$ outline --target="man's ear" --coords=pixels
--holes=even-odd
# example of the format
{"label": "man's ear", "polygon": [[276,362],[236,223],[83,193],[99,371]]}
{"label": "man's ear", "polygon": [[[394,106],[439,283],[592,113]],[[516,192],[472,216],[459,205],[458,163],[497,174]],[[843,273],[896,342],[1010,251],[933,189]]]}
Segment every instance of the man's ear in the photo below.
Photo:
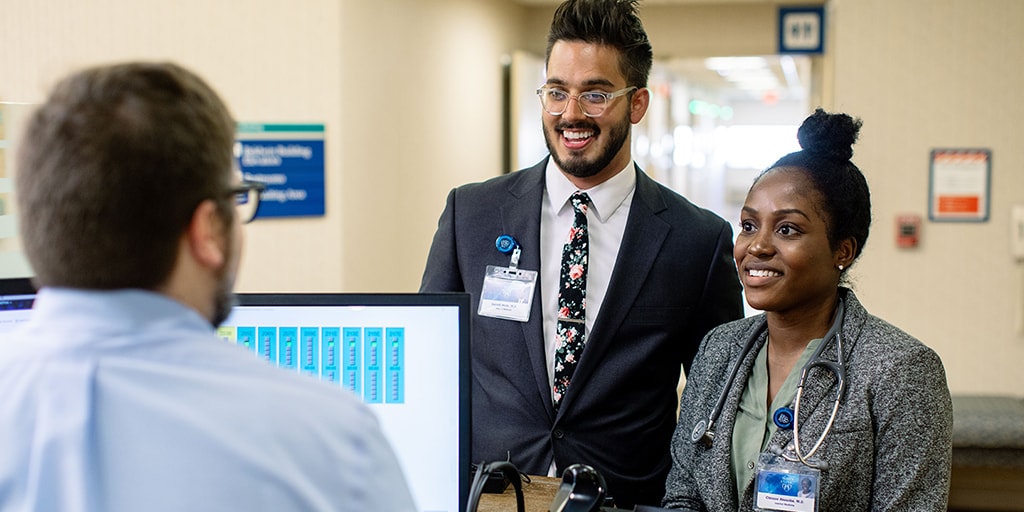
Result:
{"label": "man's ear", "polygon": [[187,230],[185,239],[188,244],[189,253],[196,262],[201,266],[209,268],[219,268],[226,262],[226,240],[224,234],[226,230],[225,222],[218,213],[217,205],[211,200],[207,199],[201,202],[193,212],[193,216]]}
{"label": "man's ear", "polygon": [[636,124],[640,122],[644,116],[649,106],[650,98],[650,89],[646,88],[640,88],[631,95],[630,110],[630,121],[632,124]]}

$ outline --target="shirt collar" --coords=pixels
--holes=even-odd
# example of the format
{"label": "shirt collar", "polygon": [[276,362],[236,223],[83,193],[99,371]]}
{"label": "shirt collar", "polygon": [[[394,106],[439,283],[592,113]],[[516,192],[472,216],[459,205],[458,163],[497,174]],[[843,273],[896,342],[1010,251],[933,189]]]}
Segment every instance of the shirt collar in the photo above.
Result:
{"label": "shirt collar", "polygon": [[208,321],[193,309],[163,294],[139,289],[93,290],[53,287],[44,287],[37,293],[31,321],[38,325],[73,325],[81,329],[101,328],[111,333],[132,331],[182,329],[201,331],[212,334],[214,330]]}
{"label": "shirt collar", "polygon": [[[635,163],[631,160],[624,169],[606,181],[589,189],[582,191],[587,193],[591,200],[591,207],[589,211],[595,214],[597,219],[602,222],[611,217],[633,190],[636,184]],[[549,157],[545,173],[545,178],[547,197],[554,212],[561,212],[562,208],[570,208],[569,199],[575,192],[580,191],[559,169],[553,158]]]}

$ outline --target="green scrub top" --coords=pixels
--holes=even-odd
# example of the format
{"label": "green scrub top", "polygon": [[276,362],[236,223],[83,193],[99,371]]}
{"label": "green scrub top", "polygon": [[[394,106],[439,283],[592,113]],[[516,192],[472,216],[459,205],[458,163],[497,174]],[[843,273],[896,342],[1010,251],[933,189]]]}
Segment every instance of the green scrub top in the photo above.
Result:
{"label": "green scrub top", "polygon": [[777,429],[772,417],[777,408],[791,405],[795,396],[802,369],[823,339],[818,338],[810,341],[784,382],[772,403],[770,409],[766,409],[769,379],[767,365],[767,343],[762,346],[756,358],[749,378],[740,400],[732,433],[731,458],[732,471],[737,490],[737,497],[741,497],[745,489],[753,478],[759,454],[765,450],[770,439]]}

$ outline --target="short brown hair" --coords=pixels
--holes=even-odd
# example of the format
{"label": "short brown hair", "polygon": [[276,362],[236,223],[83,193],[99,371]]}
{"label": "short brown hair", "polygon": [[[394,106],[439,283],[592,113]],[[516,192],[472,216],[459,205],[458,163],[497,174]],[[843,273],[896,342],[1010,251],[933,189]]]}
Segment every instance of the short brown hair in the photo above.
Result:
{"label": "short brown hair", "polygon": [[125,63],[87,69],[69,76],[57,84],[44,104],[33,113],[20,144],[15,180],[23,247],[36,275],[37,285],[98,289],[139,288],[152,290],[167,280],[176,261],[178,243],[197,206],[205,199],[214,199],[224,219],[233,220],[231,188],[235,123],[220,97],[200,77],[173,63]]}

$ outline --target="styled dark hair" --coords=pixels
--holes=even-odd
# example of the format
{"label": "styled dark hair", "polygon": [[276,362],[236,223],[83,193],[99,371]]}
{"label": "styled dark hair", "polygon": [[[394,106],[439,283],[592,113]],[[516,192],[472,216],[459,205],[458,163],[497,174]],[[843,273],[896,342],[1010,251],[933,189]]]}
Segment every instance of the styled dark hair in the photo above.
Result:
{"label": "styled dark hair", "polygon": [[547,64],[553,45],[559,41],[580,41],[610,46],[620,51],[620,68],[629,86],[646,87],[652,64],[653,54],[652,48],[637,11],[637,0],[566,0],[555,11],[548,36],[545,60]]}
{"label": "styled dark hair", "polygon": [[792,167],[804,171],[820,195],[821,201],[818,207],[825,217],[830,245],[834,250],[841,241],[852,237],[857,243],[854,260],[859,257],[868,237],[871,221],[870,193],[864,176],[857,166],[852,163],[853,145],[857,140],[862,121],[842,113],[828,113],[819,108],[800,125],[797,136],[802,150],[791,153],[781,158],[759,176],[779,167]]}
{"label": "styled dark hair", "polygon": [[179,240],[202,200],[213,199],[229,230],[235,214],[231,192],[235,123],[221,99],[200,77],[172,63],[125,63],[82,70],[60,81],[30,119],[20,145],[15,180],[23,247],[36,275],[37,285],[98,289],[139,288],[153,290],[168,279],[177,258]]}

